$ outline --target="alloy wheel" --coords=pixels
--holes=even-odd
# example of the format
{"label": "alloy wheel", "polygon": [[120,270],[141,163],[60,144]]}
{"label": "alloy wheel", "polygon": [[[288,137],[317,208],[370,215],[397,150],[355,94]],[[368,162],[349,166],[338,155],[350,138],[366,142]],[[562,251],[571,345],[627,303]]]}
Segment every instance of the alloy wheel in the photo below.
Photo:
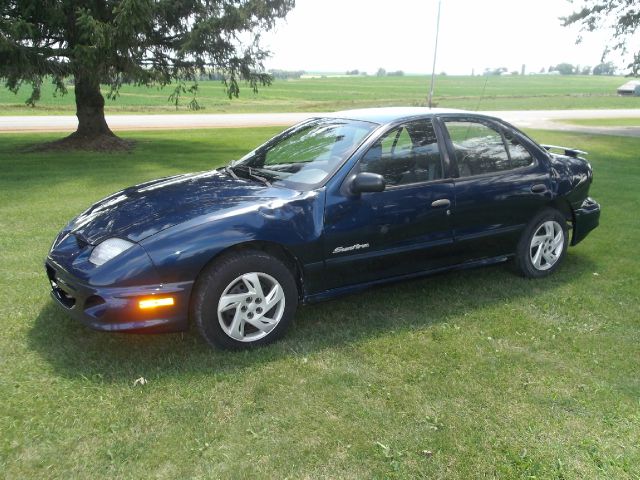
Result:
{"label": "alloy wheel", "polygon": [[530,259],[533,266],[538,270],[544,271],[550,269],[560,259],[564,246],[564,233],[560,224],[553,220],[549,220],[542,223],[535,232],[531,240],[530,247]]}
{"label": "alloy wheel", "polygon": [[270,275],[259,272],[251,272],[239,276],[227,286],[220,297],[217,310],[219,323],[223,331],[234,340],[244,342],[253,342],[265,337],[277,326],[283,316],[285,308],[285,297],[283,289],[279,282]]}

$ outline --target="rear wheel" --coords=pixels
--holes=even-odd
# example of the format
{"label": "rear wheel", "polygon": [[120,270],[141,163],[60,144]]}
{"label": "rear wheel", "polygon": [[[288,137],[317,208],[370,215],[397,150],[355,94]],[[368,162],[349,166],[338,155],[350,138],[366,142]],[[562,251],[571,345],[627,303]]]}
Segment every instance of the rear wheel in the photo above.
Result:
{"label": "rear wheel", "polygon": [[527,226],[518,244],[515,261],[518,270],[524,277],[537,278],[548,275],[557,269],[564,257],[568,246],[568,233],[567,226],[564,216],[556,210],[548,209],[538,214]]}
{"label": "rear wheel", "polygon": [[228,349],[240,349],[269,343],[281,337],[293,319],[297,307],[298,295],[295,279],[288,267],[275,257],[259,251],[245,251],[226,255],[208,267],[201,275],[196,283],[192,304],[191,315],[201,335],[210,345]]}

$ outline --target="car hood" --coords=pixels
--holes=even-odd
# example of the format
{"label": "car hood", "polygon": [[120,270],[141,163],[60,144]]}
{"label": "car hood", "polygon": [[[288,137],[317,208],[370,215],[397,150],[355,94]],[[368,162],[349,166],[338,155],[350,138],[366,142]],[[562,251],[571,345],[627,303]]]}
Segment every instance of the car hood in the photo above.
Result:
{"label": "car hood", "polygon": [[160,179],[131,187],[115,193],[93,205],[70,223],[65,230],[70,231],[85,242],[95,245],[107,238],[114,237],[126,238],[138,242],[162,230],[202,215],[209,215],[250,205],[259,205],[296,196],[300,193],[286,188],[270,187],[252,180],[236,179],[216,170],[205,172],[179,175]]}

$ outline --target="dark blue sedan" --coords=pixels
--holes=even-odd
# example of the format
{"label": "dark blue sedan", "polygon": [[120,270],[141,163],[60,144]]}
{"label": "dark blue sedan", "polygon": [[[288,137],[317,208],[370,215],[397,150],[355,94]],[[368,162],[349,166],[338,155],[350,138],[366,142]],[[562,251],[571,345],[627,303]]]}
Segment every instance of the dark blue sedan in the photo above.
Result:
{"label": "dark blue sedan", "polygon": [[570,244],[575,245],[599,224],[600,205],[588,196],[593,170],[577,149],[539,145],[509,124],[496,118],[460,111],[419,108],[348,110],[293,126],[239,160],[217,170],[174,176],[130,187],[105,198],[71,221],[55,239],[45,265],[55,301],[91,328],[112,331],[173,331],[187,329],[191,320],[210,344],[230,349],[265,344],[282,336],[292,321],[298,304],[322,300],[375,285],[455,268],[485,265],[512,259],[517,270],[526,277],[542,277],[557,270]]}

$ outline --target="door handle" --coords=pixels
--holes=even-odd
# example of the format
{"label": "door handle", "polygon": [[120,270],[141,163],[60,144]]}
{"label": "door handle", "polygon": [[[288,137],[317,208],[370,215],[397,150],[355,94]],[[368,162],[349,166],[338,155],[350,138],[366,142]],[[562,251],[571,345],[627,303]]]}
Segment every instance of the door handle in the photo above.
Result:
{"label": "door handle", "polygon": [[450,207],[451,203],[450,200],[446,199],[438,199],[440,200],[436,200],[431,203],[431,206],[436,208],[441,207]]}
{"label": "door handle", "polygon": [[531,192],[534,193],[544,193],[548,190],[547,189],[546,185],[542,184],[536,184],[531,187]]}

